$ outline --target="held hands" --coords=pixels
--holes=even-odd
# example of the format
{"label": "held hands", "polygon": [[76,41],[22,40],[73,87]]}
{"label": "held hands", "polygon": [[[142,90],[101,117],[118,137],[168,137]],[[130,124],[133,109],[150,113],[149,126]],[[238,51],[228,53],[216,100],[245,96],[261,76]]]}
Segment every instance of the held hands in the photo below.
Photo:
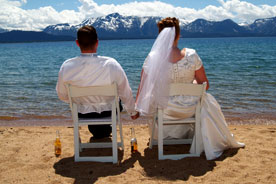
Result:
{"label": "held hands", "polygon": [[138,112],[134,113],[133,114],[135,115],[131,115],[132,120],[136,120],[140,115],[140,113]]}

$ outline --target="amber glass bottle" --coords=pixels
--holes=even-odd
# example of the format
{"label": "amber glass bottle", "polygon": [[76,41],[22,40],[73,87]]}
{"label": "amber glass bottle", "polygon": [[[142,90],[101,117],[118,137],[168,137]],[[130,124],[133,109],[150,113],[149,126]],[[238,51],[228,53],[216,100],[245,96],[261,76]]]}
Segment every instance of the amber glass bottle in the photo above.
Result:
{"label": "amber glass bottle", "polygon": [[137,140],[135,134],[134,128],[131,128],[131,153],[134,153],[138,152],[138,147]]}
{"label": "amber glass bottle", "polygon": [[56,134],[56,138],[54,146],[55,144],[55,153],[56,157],[60,156],[61,154],[61,144],[59,131],[57,129]]}

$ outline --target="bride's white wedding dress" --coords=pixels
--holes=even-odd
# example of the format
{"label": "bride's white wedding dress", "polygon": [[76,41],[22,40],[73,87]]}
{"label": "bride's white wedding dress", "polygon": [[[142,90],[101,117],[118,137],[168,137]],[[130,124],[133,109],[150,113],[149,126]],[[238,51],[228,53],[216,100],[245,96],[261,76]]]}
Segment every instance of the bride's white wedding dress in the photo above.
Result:
{"label": "bride's white wedding dress", "polygon": [[[172,50],[175,39],[175,27],[165,27],[159,34],[153,45],[153,46],[144,63],[139,90],[138,88],[139,94],[136,100],[136,110],[139,111],[142,116],[152,115],[158,107],[164,107],[164,118],[169,119],[181,119],[193,116],[195,112],[196,105],[199,99],[192,96],[179,96],[169,97],[169,84],[177,82],[192,83],[195,78],[195,71],[201,68],[202,64],[201,60],[194,49],[186,49],[185,57],[183,58],[175,64],[170,63]],[[244,144],[236,141],[228,129],[227,125],[219,105],[212,95],[206,93],[204,96],[203,104],[201,112],[201,132],[200,147],[201,151],[205,151],[206,157],[208,160],[218,158],[226,148],[233,148],[244,147]],[[188,125],[177,125],[173,126],[164,126],[164,138],[181,138],[187,136],[193,136],[193,127]],[[194,148],[194,143],[192,143],[191,148]]]}
{"label": "bride's white wedding dress", "polygon": [[[244,147],[244,144],[236,141],[232,135],[229,130],[223,114],[221,110],[220,106],[215,99],[211,94],[206,93],[204,96],[203,105],[201,113],[201,137],[202,137],[200,146],[201,152],[204,151],[207,159],[208,160],[214,159],[218,157],[222,154],[223,150],[230,148],[235,148]],[[201,60],[194,49],[190,49],[186,48],[185,58],[183,58],[175,64],[173,64],[170,74],[170,83],[192,83],[195,79],[195,71],[201,68],[202,64]],[[192,117],[195,113],[195,110],[198,99],[198,97],[190,96],[175,96],[169,98],[168,106],[164,111],[164,119],[180,119]],[[191,125],[176,125],[174,126],[164,126],[164,138],[180,138],[189,137],[193,136],[193,131],[194,127]],[[191,148],[195,145],[192,143]],[[154,133],[157,135],[157,132]],[[155,130],[157,131],[157,127]]]}

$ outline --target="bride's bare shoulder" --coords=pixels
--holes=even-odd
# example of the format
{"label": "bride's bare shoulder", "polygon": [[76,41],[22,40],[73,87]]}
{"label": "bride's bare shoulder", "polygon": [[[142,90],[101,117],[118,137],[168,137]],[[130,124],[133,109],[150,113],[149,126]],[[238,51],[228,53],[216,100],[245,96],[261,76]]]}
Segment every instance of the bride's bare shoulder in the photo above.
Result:
{"label": "bride's bare shoulder", "polygon": [[172,63],[176,63],[184,58],[185,54],[185,52],[181,52],[183,51],[178,48],[174,48],[172,51]]}

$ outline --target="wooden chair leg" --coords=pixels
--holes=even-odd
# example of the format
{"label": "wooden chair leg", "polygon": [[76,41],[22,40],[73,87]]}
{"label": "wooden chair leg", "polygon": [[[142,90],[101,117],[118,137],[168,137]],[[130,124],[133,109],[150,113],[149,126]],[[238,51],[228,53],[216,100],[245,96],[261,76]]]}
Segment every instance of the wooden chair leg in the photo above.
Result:
{"label": "wooden chair leg", "polygon": [[117,135],[116,117],[116,111],[115,100],[114,103],[112,105],[112,145],[113,159],[113,163],[117,163],[118,161],[118,150]]}
{"label": "wooden chair leg", "polygon": [[118,161],[118,151],[117,136],[117,129],[116,124],[114,125],[113,123],[112,128],[112,145],[113,159],[113,163],[117,163]]}
{"label": "wooden chair leg", "polygon": [[152,149],[154,138],[155,127],[156,119],[157,118],[156,115],[154,115],[152,123],[152,130],[149,144],[149,148]]}
{"label": "wooden chair leg", "polygon": [[162,112],[159,108],[158,110],[158,156],[159,160],[162,160],[163,158],[163,117]]}
{"label": "wooden chair leg", "polygon": [[78,125],[74,124],[74,152],[75,156],[74,157],[76,162],[79,161],[80,144],[79,139],[79,129]]}
{"label": "wooden chair leg", "polygon": [[124,149],[124,142],[123,138],[122,125],[121,121],[119,119],[119,128],[121,143],[121,147],[123,151]]}

